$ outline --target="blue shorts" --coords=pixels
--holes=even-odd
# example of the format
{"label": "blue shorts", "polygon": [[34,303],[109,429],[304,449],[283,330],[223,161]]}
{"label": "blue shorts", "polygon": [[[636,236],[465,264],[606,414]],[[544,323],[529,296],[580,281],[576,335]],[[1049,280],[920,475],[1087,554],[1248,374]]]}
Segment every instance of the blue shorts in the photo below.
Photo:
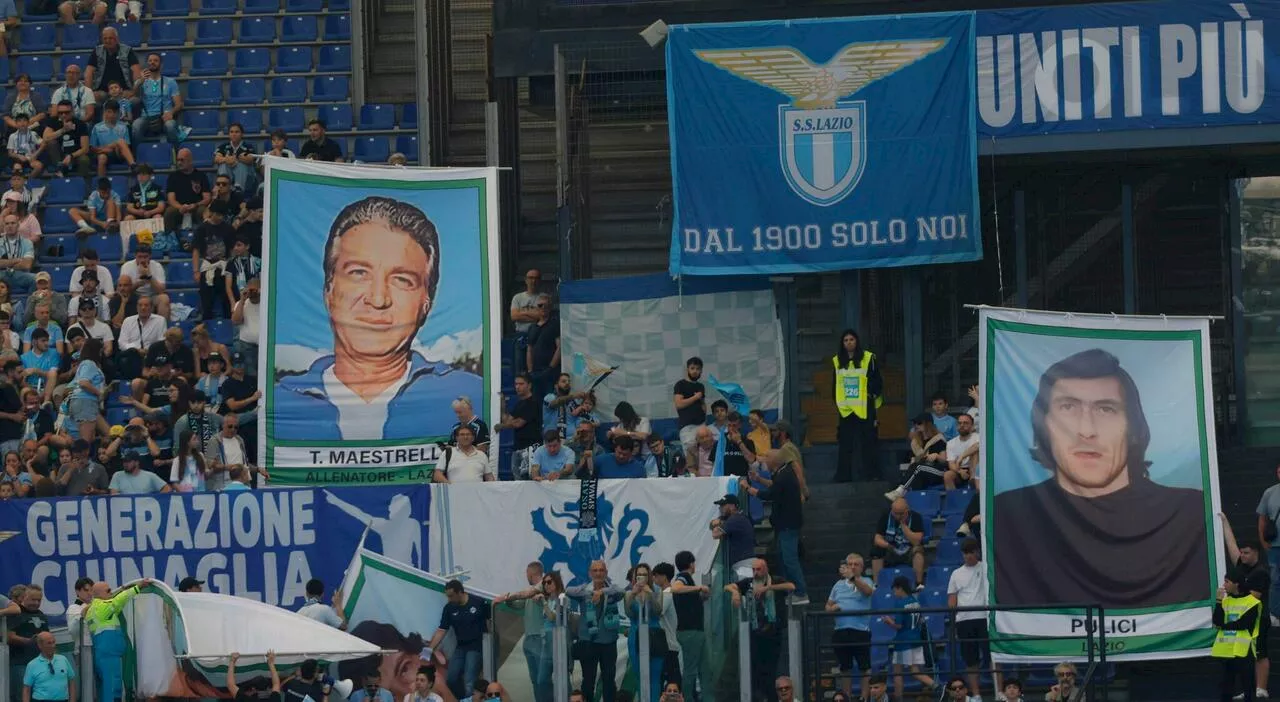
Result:
{"label": "blue shorts", "polygon": [[78,398],[72,398],[69,403],[69,414],[72,420],[78,423],[91,422],[96,420],[99,412],[99,403],[97,398],[89,397],[82,397]]}

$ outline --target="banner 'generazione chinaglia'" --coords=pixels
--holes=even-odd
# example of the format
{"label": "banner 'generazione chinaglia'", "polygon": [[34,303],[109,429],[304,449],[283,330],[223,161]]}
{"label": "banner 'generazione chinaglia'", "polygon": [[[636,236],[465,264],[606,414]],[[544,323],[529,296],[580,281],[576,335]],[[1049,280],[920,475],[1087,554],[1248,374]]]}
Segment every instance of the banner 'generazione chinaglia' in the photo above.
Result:
{"label": "banner 'generazione chinaglia'", "polygon": [[673,274],[715,275],[800,272],[967,261],[981,258],[976,170],[976,121],[974,79],[974,15],[970,12],[883,17],[843,18],[674,26],[667,40],[667,84],[675,210],[670,267]]}
{"label": "banner 'generazione chinaglia'", "polygon": [[[1219,506],[1208,320],[1073,315],[987,308],[981,311],[980,362],[983,382],[980,483],[990,604],[1011,609],[994,613],[990,622],[993,653],[1000,659],[1053,661],[1088,658],[1089,638],[1083,605],[1103,607],[1102,631],[1093,631],[1094,646],[1103,634],[1108,660],[1206,656],[1216,633],[1211,621],[1215,593],[1224,572]],[[1017,610],[1047,604],[1061,607]]]}
{"label": "banner 'generazione chinaglia'", "polygon": [[59,616],[74,599],[74,581],[84,576],[116,585],[149,576],[175,586],[188,575],[207,582],[206,589],[293,609],[305,601],[305,584],[312,576],[336,586],[368,526],[365,546],[411,566],[427,565],[427,525],[430,495],[428,486],[375,487],[293,488],[253,491],[0,501],[0,591],[7,592],[11,585],[33,583],[45,588],[45,613]]}
{"label": "banner 'generazione chinaglia'", "polygon": [[259,463],[267,467],[275,484],[416,482],[424,480],[441,453],[436,442],[447,441],[456,420],[450,404],[457,397],[469,397],[477,415],[492,423],[495,416],[499,345],[496,216],[496,172],[492,169],[396,169],[282,159],[267,159],[263,304],[259,375],[266,389],[259,421]]}

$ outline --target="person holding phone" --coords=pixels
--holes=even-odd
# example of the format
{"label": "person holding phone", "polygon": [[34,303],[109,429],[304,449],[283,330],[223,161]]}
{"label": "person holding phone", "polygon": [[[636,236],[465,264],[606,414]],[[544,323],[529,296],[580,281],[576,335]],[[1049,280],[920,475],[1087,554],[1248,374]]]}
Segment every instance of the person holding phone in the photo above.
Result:
{"label": "person holding phone", "polygon": [[179,128],[176,117],[183,107],[183,99],[176,80],[162,76],[162,59],[158,53],[151,53],[147,57],[145,66],[141,74],[142,79],[138,86],[138,91],[141,102],[139,116],[133,121],[133,145],[139,144],[148,137],[163,133],[168,141],[175,146],[180,143]]}

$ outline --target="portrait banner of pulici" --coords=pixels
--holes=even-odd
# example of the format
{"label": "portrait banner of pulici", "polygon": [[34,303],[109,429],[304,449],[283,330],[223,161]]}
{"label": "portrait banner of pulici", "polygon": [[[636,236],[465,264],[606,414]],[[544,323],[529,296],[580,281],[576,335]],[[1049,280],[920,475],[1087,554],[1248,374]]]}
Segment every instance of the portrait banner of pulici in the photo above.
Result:
{"label": "portrait banner of pulici", "polygon": [[469,397],[477,415],[492,424],[496,414],[499,332],[493,305],[498,305],[497,192],[495,169],[403,169],[268,158],[266,171],[264,271],[259,364],[265,395],[259,422],[259,463],[267,468],[274,484],[372,484],[422,482],[441,454],[437,442],[447,441],[456,420],[450,404],[456,398]]}
{"label": "portrait banner of pulici", "polygon": [[1093,315],[982,308],[979,360],[982,380],[980,490],[985,561],[991,605],[1009,609],[994,612],[989,621],[993,654],[1001,661],[1088,659],[1090,644],[1084,606],[1103,608],[1102,632],[1093,632],[1093,647],[1102,639],[1109,661],[1206,656],[1216,634],[1211,620],[1215,594],[1225,572],[1220,523],[1208,319]]}

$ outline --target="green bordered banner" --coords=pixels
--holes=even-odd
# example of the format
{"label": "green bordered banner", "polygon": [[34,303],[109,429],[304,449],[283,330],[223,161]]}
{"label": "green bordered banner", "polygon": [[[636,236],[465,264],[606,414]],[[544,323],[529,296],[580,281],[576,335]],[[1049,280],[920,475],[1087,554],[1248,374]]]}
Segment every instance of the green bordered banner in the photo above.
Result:
{"label": "green bordered banner", "polygon": [[457,420],[451,405],[456,398],[469,398],[476,415],[492,424],[498,410],[496,392],[499,371],[497,185],[495,169],[405,169],[272,158],[266,159],[265,234],[260,345],[256,366],[265,392],[259,416],[259,463],[268,469],[274,484],[377,484],[426,481]]}
{"label": "green bordered banner", "polygon": [[993,655],[1000,661],[1088,660],[1101,644],[1109,661],[1205,656],[1215,636],[1211,618],[1215,592],[1224,574],[1219,504],[1208,319],[1088,315],[985,308],[981,310],[980,488],[985,560],[991,606],[998,608],[989,619]]}

